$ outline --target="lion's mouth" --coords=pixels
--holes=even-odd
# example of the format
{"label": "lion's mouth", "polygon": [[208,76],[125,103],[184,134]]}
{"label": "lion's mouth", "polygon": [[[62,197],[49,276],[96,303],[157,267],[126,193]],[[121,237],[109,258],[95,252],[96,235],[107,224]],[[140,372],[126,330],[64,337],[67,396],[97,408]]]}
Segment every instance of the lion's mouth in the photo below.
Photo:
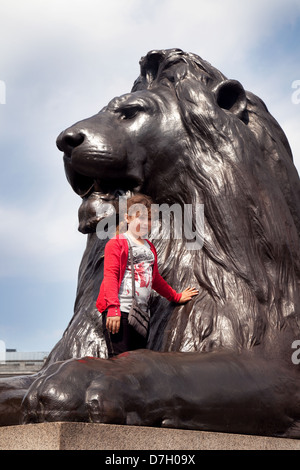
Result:
{"label": "lion's mouth", "polygon": [[123,168],[117,164],[117,160],[108,166],[102,166],[101,177],[94,177],[90,176],[93,172],[93,166],[89,165],[85,165],[86,174],[75,168],[69,153],[65,151],[64,156],[64,165],[67,178],[72,188],[82,199],[82,203],[79,209],[79,231],[83,233],[88,233],[95,232],[97,224],[100,220],[109,216],[113,213],[118,214],[118,201],[121,196],[129,197],[133,193],[140,191],[143,184],[141,172],[137,171],[137,168]]}
{"label": "lion's mouth", "polygon": [[124,193],[137,191],[141,184],[141,182],[133,178],[122,178],[99,180],[100,179],[94,180],[90,179],[89,185],[85,178],[85,186],[76,191],[83,199],[88,198],[91,194],[95,193],[100,193],[102,198],[107,201],[111,201],[124,194]]}
{"label": "lion's mouth", "polygon": [[[95,232],[98,222],[105,218],[115,215],[118,216],[119,198],[123,197],[127,198],[140,190],[141,182],[133,178],[124,178],[96,180],[90,179],[89,182],[87,177],[83,176],[82,181],[82,185],[77,184],[76,191],[74,191],[82,197],[82,203],[79,208],[78,214],[79,220],[79,225],[78,230],[83,233],[88,233]],[[77,183],[79,183],[79,177]]]}

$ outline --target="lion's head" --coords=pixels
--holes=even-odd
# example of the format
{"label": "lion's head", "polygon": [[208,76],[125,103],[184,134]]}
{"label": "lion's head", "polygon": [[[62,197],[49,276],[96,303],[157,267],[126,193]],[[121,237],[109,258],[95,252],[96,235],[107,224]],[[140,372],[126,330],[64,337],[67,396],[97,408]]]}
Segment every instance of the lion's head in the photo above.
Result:
{"label": "lion's head", "polygon": [[152,308],[153,314],[158,313],[151,346],[158,349],[188,351],[226,347],[238,349],[270,344],[277,333],[290,327],[299,329],[299,274],[300,188],[298,175],[293,164],[290,148],[283,132],[260,99],[245,90],[237,80],[230,80],[198,56],[175,49],[149,52],[141,61],[141,73],[134,85],[131,93],[115,98],[97,114],[70,127],[58,137],[58,146],[64,153],[66,175],[72,187],[84,199],[80,211],[80,231],[92,232],[99,218],[101,204],[129,191],[139,191],[151,196],[157,204],[204,204],[204,244],[202,250],[188,250],[183,240],[154,240],[159,253],[162,274],[175,289],[179,290],[191,284],[199,286],[201,291],[198,297],[187,305],[175,308],[163,335],[159,331],[161,322],[166,320],[162,312],[162,304],[154,297]]}

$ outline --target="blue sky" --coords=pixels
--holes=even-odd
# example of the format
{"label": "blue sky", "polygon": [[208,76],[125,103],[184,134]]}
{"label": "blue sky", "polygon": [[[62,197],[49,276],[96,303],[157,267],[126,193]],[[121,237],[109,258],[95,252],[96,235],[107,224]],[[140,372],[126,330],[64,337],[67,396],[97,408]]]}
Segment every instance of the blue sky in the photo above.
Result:
{"label": "blue sky", "polygon": [[73,314],[79,264],[85,247],[86,237],[77,231],[77,215],[80,199],[72,191],[65,178],[61,154],[56,147],[56,137],[64,129],[75,122],[96,113],[113,97],[128,92],[139,73],[139,59],[150,50],[176,47],[198,54],[219,69],[229,78],[240,80],[245,88],[260,96],[286,133],[292,149],[296,167],[300,172],[300,141],[299,134],[300,112],[300,95],[291,85],[300,79],[300,0],[26,0],[0,0],[0,83],[5,84],[5,97],[0,87],[0,151],[1,161],[0,184],[0,340],[4,341],[7,348],[15,348],[19,351],[50,351],[60,338]]}

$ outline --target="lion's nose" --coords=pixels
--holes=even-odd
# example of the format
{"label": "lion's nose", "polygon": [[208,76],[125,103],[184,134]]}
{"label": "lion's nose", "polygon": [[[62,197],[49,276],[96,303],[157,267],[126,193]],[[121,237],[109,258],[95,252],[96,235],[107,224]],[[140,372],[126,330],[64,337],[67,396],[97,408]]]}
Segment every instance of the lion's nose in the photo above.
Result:
{"label": "lion's nose", "polygon": [[75,128],[69,128],[61,133],[57,138],[56,143],[59,150],[63,151],[66,155],[71,156],[73,149],[77,147],[83,143],[85,139],[85,135],[83,131]]}

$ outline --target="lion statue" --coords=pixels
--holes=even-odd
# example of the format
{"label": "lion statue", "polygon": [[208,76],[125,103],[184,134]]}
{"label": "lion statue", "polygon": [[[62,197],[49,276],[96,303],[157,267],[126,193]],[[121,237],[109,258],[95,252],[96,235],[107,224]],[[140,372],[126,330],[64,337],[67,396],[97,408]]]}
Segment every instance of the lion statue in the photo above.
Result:
{"label": "lion statue", "polygon": [[[49,421],[83,421],[168,427],[300,438],[300,366],[292,360],[293,344],[300,336],[299,243],[300,221],[300,185],[289,145],[281,128],[258,97],[244,89],[238,81],[228,79],[200,56],[177,49],[150,51],[140,62],[141,71],[130,93],[115,98],[96,115],[77,123],[61,133],[57,140],[58,148],[63,152],[66,176],[73,189],[83,199],[79,211],[79,230],[87,235],[87,246],[80,266],[74,314],[62,338],[53,349],[44,368],[33,377],[12,379],[0,385],[0,417],[4,404],[10,407],[10,425],[20,418],[23,423]],[[118,197],[139,192],[150,195],[156,204],[204,207],[204,230],[202,248],[191,250],[189,237],[183,229],[181,238],[161,235],[153,240],[158,252],[161,275],[179,292],[187,285],[198,287],[200,294],[185,305],[172,305],[156,294],[151,298],[151,325],[147,349],[129,352],[111,360],[107,359],[100,317],[95,304],[102,278],[105,241],[97,236],[97,225],[111,216],[108,206],[117,207]],[[9,421],[6,413],[3,424]]]}

